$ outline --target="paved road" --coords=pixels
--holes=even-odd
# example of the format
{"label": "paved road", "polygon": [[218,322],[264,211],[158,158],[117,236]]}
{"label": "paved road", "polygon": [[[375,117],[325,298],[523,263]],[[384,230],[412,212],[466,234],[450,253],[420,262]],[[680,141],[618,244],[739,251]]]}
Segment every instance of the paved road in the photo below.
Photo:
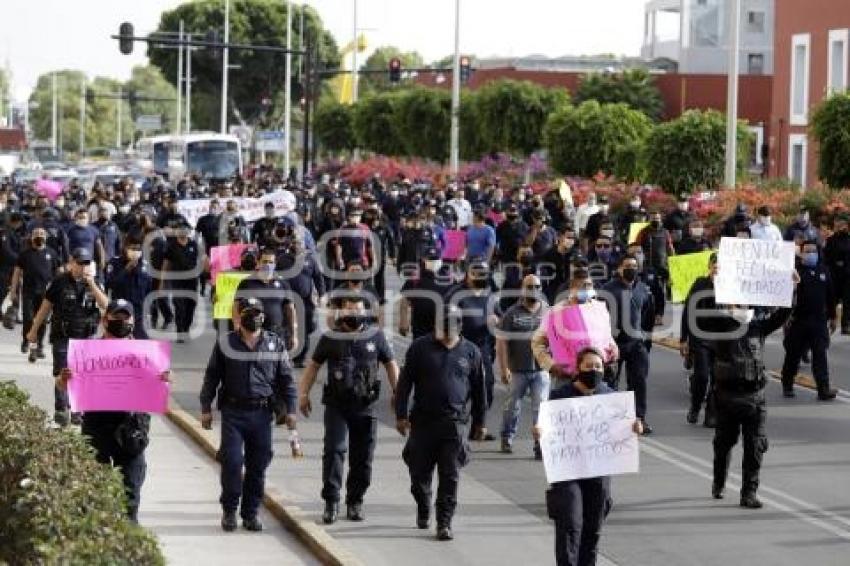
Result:
{"label": "paved road", "polygon": [[[770,451],[766,455],[761,495],[767,507],[760,511],[739,510],[735,491],[720,503],[710,499],[712,431],[685,424],[686,380],[678,354],[658,346],[652,352],[649,419],[657,434],[641,441],[641,474],[617,478],[614,482],[615,504],[600,548],[608,559],[620,565],[696,564],[705,565],[752,564],[846,564],[850,543],[850,443],[850,424],[846,402],[816,403],[813,392],[801,390],[796,400],[783,400],[778,382],[768,385]],[[455,564],[552,563],[552,530],[543,505],[545,482],[542,466],[531,459],[531,443],[526,433],[519,439],[515,455],[501,455],[496,442],[475,445],[473,461],[464,471],[456,527],[457,540],[450,544],[436,544],[428,534],[413,529],[414,506],[408,491],[406,470],[400,459],[402,443],[387,403],[380,401],[381,423],[373,484],[366,501],[367,522],[358,525],[342,521],[328,530],[368,564],[432,564],[436,561]],[[320,491],[321,410],[299,425],[308,456],[301,461],[290,460],[285,434],[278,435],[270,479],[298,505],[319,517],[321,512]],[[197,412],[201,372],[215,337],[209,332],[188,344],[175,346],[175,364],[180,376],[174,397],[187,409]],[[833,347],[831,363],[837,385],[850,390],[850,348],[845,338]],[[499,429],[498,409],[506,393],[499,385],[496,403],[487,420],[491,429]],[[780,368],[781,344],[769,347],[768,367]],[[393,340],[400,358],[406,341],[398,336]],[[733,470],[740,470],[740,450],[735,450]],[[528,431],[528,411],[524,413],[522,430]],[[316,386],[313,407],[320,407]],[[733,473],[732,488],[740,477]]]}

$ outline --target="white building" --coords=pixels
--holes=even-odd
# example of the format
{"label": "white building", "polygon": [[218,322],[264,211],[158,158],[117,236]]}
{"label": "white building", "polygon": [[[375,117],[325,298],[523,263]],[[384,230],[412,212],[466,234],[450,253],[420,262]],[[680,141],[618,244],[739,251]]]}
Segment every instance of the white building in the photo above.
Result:
{"label": "white building", "polygon": [[[729,0],[652,0],[646,3],[644,43],[641,55],[647,59],[667,58],[678,62],[680,73],[693,74],[725,74],[728,60],[727,52],[728,38],[728,11]],[[773,74],[774,0],[741,0],[740,70],[742,74]],[[667,28],[672,24],[675,29],[671,37]],[[666,37],[662,37],[662,32],[668,32]]]}

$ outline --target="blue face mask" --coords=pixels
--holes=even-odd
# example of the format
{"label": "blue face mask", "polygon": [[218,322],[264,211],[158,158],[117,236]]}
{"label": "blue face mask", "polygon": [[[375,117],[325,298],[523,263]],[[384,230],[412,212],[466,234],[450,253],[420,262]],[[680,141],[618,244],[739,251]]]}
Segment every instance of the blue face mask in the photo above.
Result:
{"label": "blue face mask", "polygon": [[804,253],[802,257],[802,264],[807,267],[816,267],[818,263],[818,259],[819,257],[817,253]]}
{"label": "blue face mask", "polygon": [[596,295],[595,289],[580,289],[577,293],[577,301],[580,305],[588,302],[594,299]]}

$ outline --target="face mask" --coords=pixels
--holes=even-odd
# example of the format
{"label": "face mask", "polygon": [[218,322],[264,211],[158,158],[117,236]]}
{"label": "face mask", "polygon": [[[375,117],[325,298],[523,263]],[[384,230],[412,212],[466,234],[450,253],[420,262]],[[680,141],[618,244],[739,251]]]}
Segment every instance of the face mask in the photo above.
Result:
{"label": "face mask", "polygon": [[264,275],[268,276],[272,276],[274,274],[276,266],[275,264],[264,264],[260,266],[260,272]]}
{"label": "face mask", "polygon": [[210,210],[210,214],[216,215],[220,214],[221,210],[221,208],[219,207],[211,207]]}
{"label": "face mask", "polygon": [[633,201],[629,204],[632,208],[636,209],[640,208],[641,202],[639,201]]}
{"label": "face mask", "polygon": [[682,202],[678,204],[678,207],[680,211],[687,211],[688,209],[688,203],[686,202]]}
{"label": "face mask", "polygon": [[589,389],[593,390],[603,381],[603,372],[595,370],[581,371],[577,375],[577,380]]}
{"label": "face mask", "polygon": [[425,264],[425,269],[433,273],[438,272],[442,266],[442,260],[427,260],[423,263]]}
{"label": "face mask", "polygon": [[347,315],[340,318],[340,322],[345,326],[351,329],[358,329],[362,327],[365,322],[365,317],[362,315]]}
{"label": "face mask", "polygon": [[483,289],[487,287],[487,280],[485,279],[474,279],[473,278],[472,283],[473,288],[478,289]]}
{"label": "face mask", "polygon": [[88,225],[88,221],[84,219],[77,219],[75,222],[76,225],[80,227],[85,227]]}
{"label": "face mask", "polygon": [[661,227],[661,221],[659,220],[652,220],[650,224],[651,224],[652,228],[657,229]]}
{"label": "face mask", "polygon": [[807,267],[816,267],[818,263],[818,257],[819,259],[818,253],[804,253],[802,256],[802,264]]}
{"label": "face mask", "polygon": [[758,218],[761,225],[766,226],[770,225],[771,221],[771,217],[769,216],[762,216]]}
{"label": "face mask", "polygon": [[273,209],[271,210],[266,210],[265,213],[265,217],[270,219],[275,217],[275,213]]}
{"label": "face mask", "polygon": [[514,222],[515,221],[518,219],[518,215],[516,214],[509,214],[508,213],[507,218],[510,222]]}
{"label": "face mask", "polygon": [[692,228],[691,231],[692,236],[696,238],[699,238],[703,236],[704,230],[703,228]]}
{"label": "face mask", "polygon": [[240,320],[241,326],[249,332],[255,332],[262,327],[264,320],[264,314],[253,311],[247,311],[241,315]]}
{"label": "face mask", "polygon": [[129,259],[134,261],[140,259],[140,258],[142,254],[141,250],[135,250],[131,249],[127,251],[127,255]]}
{"label": "face mask", "polygon": [[614,230],[606,229],[600,231],[600,235],[610,238],[614,237]]}
{"label": "face mask", "polygon": [[130,208],[130,206],[128,205],[120,205],[118,209],[120,213],[125,214],[126,214],[129,212]]}
{"label": "face mask", "polygon": [[107,332],[112,336],[116,338],[125,338],[132,334],[134,328],[133,324],[126,320],[115,319],[113,320],[107,320],[106,327]]}
{"label": "face mask", "polygon": [[64,208],[65,204],[66,203],[62,200],[59,200],[55,201],[55,206],[58,208]]}
{"label": "face mask", "polygon": [[752,320],[755,312],[751,309],[732,308],[729,311],[730,316],[736,321],[741,324],[749,324]]}
{"label": "face mask", "polygon": [[807,225],[809,221],[809,215],[807,214],[802,214],[798,216],[798,222],[802,225]]}
{"label": "face mask", "polygon": [[600,260],[604,261],[608,261],[611,257],[611,253],[610,249],[601,249],[596,251],[597,256]]}
{"label": "face mask", "polygon": [[645,256],[641,253],[635,253],[637,254],[633,254],[637,261],[640,267],[643,264],[645,260]]}
{"label": "face mask", "polygon": [[254,256],[249,255],[243,258],[240,263],[240,270],[245,271],[252,271],[256,270],[257,261]]}
{"label": "face mask", "polygon": [[604,213],[602,214],[607,214],[607,213],[609,209],[609,205],[605,204],[601,205],[600,206],[600,212]]}
{"label": "face mask", "polygon": [[628,282],[632,282],[636,279],[637,275],[637,269],[633,268],[624,268],[622,271],[622,276],[624,280]]}
{"label": "face mask", "polygon": [[576,297],[578,304],[583,304],[589,302],[595,298],[596,294],[595,289],[580,289],[577,293]]}
{"label": "face mask", "polygon": [[523,254],[519,259],[520,263],[525,266],[529,265],[532,263],[533,259],[533,255],[531,254]]}

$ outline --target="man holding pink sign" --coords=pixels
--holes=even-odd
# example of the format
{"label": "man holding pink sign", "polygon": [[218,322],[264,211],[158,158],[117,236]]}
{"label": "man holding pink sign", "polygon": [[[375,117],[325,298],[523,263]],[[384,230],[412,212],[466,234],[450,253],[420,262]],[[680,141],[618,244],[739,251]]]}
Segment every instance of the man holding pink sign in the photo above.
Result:
{"label": "man holding pink sign", "polygon": [[57,387],[67,388],[72,410],[82,412],[82,434],[86,436],[94,449],[97,460],[102,463],[117,466],[121,472],[128,501],[127,514],[136,523],[142,486],[146,473],[144,451],[147,447],[150,421],[149,412],[164,413],[167,407],[170,379],[170,343],[147,340],[132,340],[134,322],[133,307],[129,302],[119,299],[110,303],[102,320],[103,340],[69,340],[68,367],[62,369],[57,380]]}

